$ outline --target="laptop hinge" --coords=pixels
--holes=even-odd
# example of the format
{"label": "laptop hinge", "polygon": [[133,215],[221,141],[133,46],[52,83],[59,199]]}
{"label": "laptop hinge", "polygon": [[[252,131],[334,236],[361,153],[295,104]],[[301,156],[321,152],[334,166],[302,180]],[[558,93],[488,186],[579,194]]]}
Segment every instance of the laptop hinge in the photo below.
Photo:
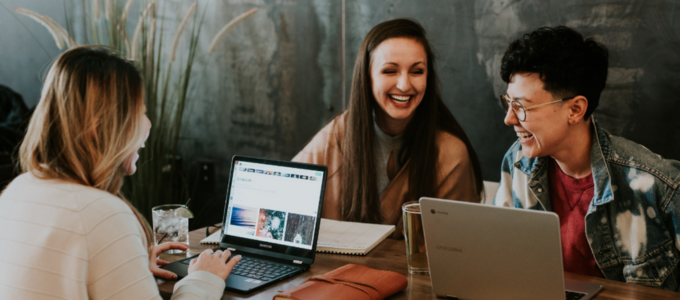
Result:
{"label": "laptop hinge", "polygon": [[297,264],[301,264],[304,263],[300,260],[293,260],[293,263]]}

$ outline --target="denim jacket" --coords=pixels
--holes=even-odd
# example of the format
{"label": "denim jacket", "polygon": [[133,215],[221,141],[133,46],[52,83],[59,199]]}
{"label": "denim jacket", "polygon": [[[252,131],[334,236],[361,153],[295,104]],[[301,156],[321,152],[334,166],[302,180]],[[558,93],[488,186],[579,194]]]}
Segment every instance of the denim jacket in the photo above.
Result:
{"label": "denim jacket", "polygon": [[[680,203],[680,162],[663,158],[640,145],[620,137],[613,136],[598,126],[593,117],[592,128],[591,166],[594,185],[594,195],[585,218],[585,231],[590,247],[600,269],[607,279],[622,281],[674,291],[680,291]],[[517,141],[508,151],[503,159],[500,185],[493,204],[500,206],[552,211],[548,175],[548,158],[542,157],[532,159],[522,156],[521,145]]]}

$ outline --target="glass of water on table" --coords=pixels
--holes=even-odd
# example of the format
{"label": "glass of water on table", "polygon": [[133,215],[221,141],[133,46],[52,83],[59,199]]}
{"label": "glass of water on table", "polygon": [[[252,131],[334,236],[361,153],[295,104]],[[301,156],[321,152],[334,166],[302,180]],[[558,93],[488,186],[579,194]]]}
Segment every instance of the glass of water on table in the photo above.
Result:
{"label": "glass of water on table", "polygon": [[402,207],[404,231],[406,246],[408,269],[409,273],[414,274],[429,274],[429,267],[422,224],[422,218],[419,201],[410,202],[404,203]]}
{"label": "glass of water on table", "polygon": [[[166,242],[179,242],[189,244],[189,218],[193,218],[193,214],[191,212],[185,205],[177,204],[169,204],[153,207],[152,210],[154,239],[156,245]],[[176,254],[186,252],[179,249],[172,249],[164,252],[170,254]]]}

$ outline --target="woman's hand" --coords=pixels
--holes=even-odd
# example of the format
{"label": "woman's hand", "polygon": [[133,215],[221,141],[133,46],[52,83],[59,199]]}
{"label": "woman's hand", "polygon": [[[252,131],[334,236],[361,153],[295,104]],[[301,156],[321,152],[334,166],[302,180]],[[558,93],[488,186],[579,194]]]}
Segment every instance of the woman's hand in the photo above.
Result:
{"label": "woman's hand", "polygon": [[191,260],[188,270],[189,274],[195,271],[206,271],[214,274],[220,277],[225,281],[235,265],[241,260],[241,256],[238,255],[230,259],[232,253],[228,250],[224,251],[218,250],[214,252],[212,249],[207,249],[199,255],[199,258]]}
{"label": "woman's hand", "polygon": [[156,258],[163,252],[172,249],[180,249],[184,251],[189,250],[189,245],[184,243],[176,242],[168,242],[158,245],[154,246],[152,255],[150,258],[149,267],[151,271],[154,276],[168,280],[177,280],[177,275],[170,271],[161,269],[160,266],[163,266],[169,263],[169,262]]}

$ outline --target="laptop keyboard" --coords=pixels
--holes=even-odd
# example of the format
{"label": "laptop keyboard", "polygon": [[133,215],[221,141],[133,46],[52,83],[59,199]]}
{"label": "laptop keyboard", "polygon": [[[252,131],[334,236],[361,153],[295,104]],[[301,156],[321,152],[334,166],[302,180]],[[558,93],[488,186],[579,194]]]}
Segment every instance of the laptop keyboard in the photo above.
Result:
{"label": "laptop keyboard", "polygon": [[268,281],[287,275],[294,273],[302,269],[302,268],[279,263],[251,258],[243,256],[241,261],[235,266],[231,273],[232,274],[238,275],[262,281]]}
{"label": "laptop keyboard", "polygon": [[[234,267],[231,273],[232,274],[238,275],[262,281],[269,281],[283,276],[292,274],[301,270],[303,268],[259,259],[242,256],[242,260]],[[198,257],[198,255],[187,259],[177,261],[183,264],[189,265],[191,259]]]}
{"label": "laptop keyboard", "polygon": [[581,299],[587,295],[583,293],[574,292],[570,291],[566,291],[566,300],[577,300]]}

